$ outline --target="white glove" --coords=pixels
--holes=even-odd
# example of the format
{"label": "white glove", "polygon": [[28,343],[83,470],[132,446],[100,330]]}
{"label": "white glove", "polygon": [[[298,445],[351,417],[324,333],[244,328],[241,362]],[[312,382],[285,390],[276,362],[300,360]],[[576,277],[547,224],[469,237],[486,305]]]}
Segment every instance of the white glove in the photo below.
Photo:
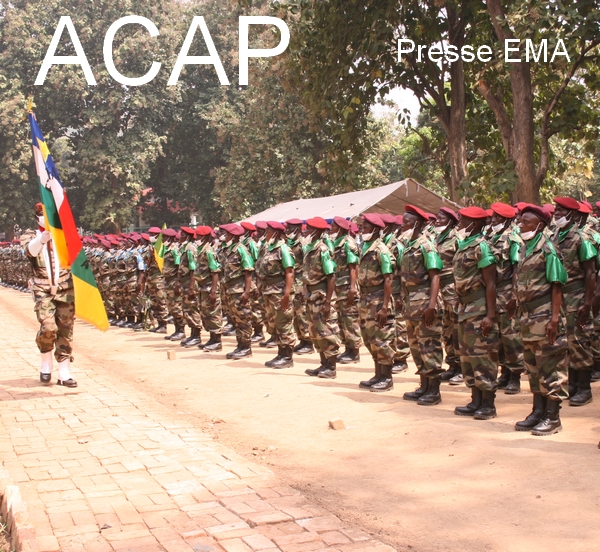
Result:
{"label": "white glove", "polygon": [[42,250],[44,245],[51,240],[51,233],[45,230],[42,234],[31,240],[28,246],[28,249],[31,255],[35,257],[40,254]]}
{"label": "white glove", "polygon": [[52,236],[50,232],[46,230],[41,235],[41,236],[40,240],[42,244],[45,244],[49,242],[52,238]]}

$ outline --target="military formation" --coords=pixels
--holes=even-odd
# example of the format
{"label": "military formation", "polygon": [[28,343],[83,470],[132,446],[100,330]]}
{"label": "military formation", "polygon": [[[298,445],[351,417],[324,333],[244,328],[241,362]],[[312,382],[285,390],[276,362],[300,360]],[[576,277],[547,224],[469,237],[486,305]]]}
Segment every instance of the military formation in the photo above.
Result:
{"label": "military formation", "polygon": [[[420,386],[403,397],[425,407],[441,403],[441,382],[469,387],[472,401],[455,409],[455,414],[485,421],[496,417],[496,392],[519,393],[522,373],[527,374],[533,398],[532,412],[514,428],[542,436],[562,430],[559,412],[563,402],[582,407],[592,401],[591,382],[600,379],[600,285],[596,285],[600,264],[600,202],[593,206],[566,196],[545,205],[493,203],[489,209],[468,206],[458,212],[443,206],[436,215],[408,204],[403,215],[368,213],[353,222],[344,218],[272,221],[174,229],[150,228],[147,233],[85,236],[84,245],[103,297],[111,325],[159,334],[188,348],[197,347],[208,354],[223,351],[222,335],[236,336],[237,346],[225,355],[232,360],[252,357],[252,347],[277,348],[277,355],[265,365],[275,369],[292,367],[294,356],[317,353],[321,362],[305,371],[308,376],[334,380],[339,366],[358,362],[363,344],[373,359],[374,376],[357,385],[376,394],[393,389],[393,374],[406,370],[409,354],[416,365]],[[3,284],[26,290],[30,275],[27,259],[18,243],[0,247],[0,274]]]}

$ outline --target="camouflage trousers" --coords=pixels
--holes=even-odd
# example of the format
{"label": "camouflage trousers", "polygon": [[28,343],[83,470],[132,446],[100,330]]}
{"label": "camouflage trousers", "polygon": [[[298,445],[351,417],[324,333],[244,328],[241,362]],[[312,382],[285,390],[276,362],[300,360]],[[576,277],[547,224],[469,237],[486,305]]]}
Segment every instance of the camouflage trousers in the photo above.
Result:
{"label": "camouflage trousers", "polygon": [[383,290],[361,295],[359,308],[360,316],[361,332],[364,343],[373,358],[374,362],[385,366],[389,366],[393,365],[396,352],[392,345],[396,335],[395,316],[393,306],[388,309],[389,315],[385,325],[381,328],[377,321],[377,314],[381,309],[383,305]]}
{"label": "camouflage trousers", "polygon": [[395,316],[395,331],[392,346],[395,352],[394,359],[394,363],[406,363],[410,355],[411,351],[408,334],[407,323],[402,313],[397,312]]}
{"label": "camouflage trousers", "polygon": [[177,295],[175,293],[175,288],[178,283],[177,278],[166,280],[166,292],[168,308],[170,314],[173,318],[176,327],[184,327],[183,302],[182,292]]}
{"label": "camouflage trousers", "polygon": [[569,351],[567,338],[564,334],[557,337],[554,344],[550,344],[547,340],[523,341],[524,350],[523,359],[528,372],[529,382],[532,393],[538,393],[550,397],[554,400],[566,400],[568,396],[568,385]]}
{"label": "camouflage trousers", "polygon": [[444,312],[442,320],[443,328],[442,338],[445,351],[445,361],[451,369],[456,367],[460,369],[460,359],[458,331],[458,317],[456,310],[458,299],[455,293],[453,294],[442,293],[442,299],[444,306]]}
{"label": "camouflage trousers", "polygon": [[99,285],[99,289],[104,303],[105,309],[109,318],[115,316],[115,312],[114,299],[113,295],[111,291],[110,277],[104,277],[100,279]]}
{"label": "camouflage trousers", "polygon": [[236,338],[242,343],[246,345],[250,345],[253,330],[252,319],[251,301],[249,300],[246,305],[243,305],[241,301],[242,293],[225,292],[228,296],[230,307],[231,322],[233,323],[236,329]]}
{"label": "camouflage trousers", "polygon": [[341,336],[341,340],[347,349],[359,349],[362,345],[362,339],[360,327],[359,300],[358,294],[351,306],[347,306],[347,290],[341,290],[336,287],[337,303],[337,310]]}
{"label": "camouflage trousers", "polygon": [[194,287],[194,292],[191,296],[188,292],[189,290],[189,278],[184,281],[180,282],[182,289],[183,296],[182,297],[182,310],[184,322],[191,328],[202,329],[202,323],[200,311],[199,290],[196,284]]}
{"label": "camouflage trousers", "polygon": [[266,330],[268,334],[273,335],[275,330],[273,324],[273,320],[270,319],[268,315],[267,310],[266,300],[263,294],[263,290],[259,288],[258,293],[258,305],[260,309],[262,317],[263,322]]}
{"label": "camouflage trousers", "polygon": [[123,318],[126,316],[126,312],[127,302],[124,296],[124,288],[126,279],[122,273],[119,273],[114,279],[111,284],[111,293],[113,297],[114,301],[114,305],[115,313],[119,318]]}
{"label": "camouflage trousers", "polygon": [[293,322],[294,318],[293,303],[293,295],[290,296],[290,302],[287,309],[283,310],[281,304],[282,294],[276,293],[263,295],[266,308],[266,318],[267,326],[274,329],[269,332],[273,335],[278,346],[289,346],[293,347],[296,343],[296,337]]}
{"label": "camouflage trousers", "polygon": [[338,356],[341,343],[339,335],[339,327],[337,323],[337,312],[333,306],[330,310],[328,318],[323,313],[323,307],[327,293],[323,290],[318,289],[314,291],[309,291],[306,300],[306,311],[308,318],[308,328],[309,338],[312,342],[317,352],[324,354],[327,359],[334,358]]}
{"label": "camouflage trousers", "polygon": [[73,329],[74,325],[74,303],[58,301],[52,296],[35,292],[35,306],[34,308],[40,327],[36,337],[36,343],[40,352],[42,353],[54,350],[54,355],[57,361],[59,362],[70,358],[72,353]]}
{"label": "camouflage trousers", "polygon": [[576,323],[577,311],[566,312],[567,338],[569,349],[570,363],[570,367],[575,370],[588,371],[592,369],[594,362],[593,352],[594,330],[593,320],[591,318],[583,327],[579,327]]}
{"label": "camouflage trousers", "polygon": [[299,340],[307,341],[311,339],[309,332],[309,325],[307,309],[307,302],[303,287],[303,285],[294,282],[294,299],[293,303],[294,317],[294,329]]}
{"label": "camouflage trousers", "polygon": [[261,327],[264,323],[264,319],[260,304],[260,299],[258,291],[255,287],[251,292],[250,299],[252,314],[252,324],[253,328],[257,329]]}
{"label": "camouflage trousers", "polygon": [[124,309],[127,316],[141,316],[141,310],[142,300],[136,292],[137,284],[137,274],[128,275],[123,288],[123,300],[125,303]]}
{"label": "camouflage trousers", "polygon": [[147,282],[146,287],[146,291],[149,296],[151,304],[151,309],[154,316],[159,325],[165,324],[169,314],[165,280],[162,276],[154,278],[150,277]]}
{"label": "camouflage trousers", "polygon": [[483,391],[495,391],[497,387],[499,332],[495,324],[486,338],[482,334],[482,322],[485,316],[481,315],[460,321],[458,329],[461,367],[465,383],[470,388],[475,386]]}
{"label": "camouflage trousers", "polygon": [[231,311],[231,298],[229,294],[225,290],[225,286],[221,286],[221,290],[220,294],[222,309],[222,315],[227,319],[228,323],[234,324],[233,315]]}
{"label": "camouflage trousers", "polygon": [[203,326],[205,330],[211,333],[219,335],[222,333],[223,325],[223,318],[220,292],[216,292],[216,300],[213,306],[210,302],[210,291],[200,291],[199,306],[200,304],[200,314]]}
{"label": "camouflage trousers", "polygon": [[417,368],[417,374],[429,377],[434,377],[438,376],[443,372],[442,365],[443,360],[442,337],[442,333],[443,327],[441,315],[436,315],[433,324],[428,328],[423,320],[407,320],[406,323],[408,339],[410,346],[410,351]]}
{"label": "camouflage trousers", "polygon": [[510,320],[506,312],[496,314],[496,321],[498,325],[500,337],[499,344],[499,365],[512,371],[522,372],[524,368],[523,359],[523,343],[519,324],[516,319]]}

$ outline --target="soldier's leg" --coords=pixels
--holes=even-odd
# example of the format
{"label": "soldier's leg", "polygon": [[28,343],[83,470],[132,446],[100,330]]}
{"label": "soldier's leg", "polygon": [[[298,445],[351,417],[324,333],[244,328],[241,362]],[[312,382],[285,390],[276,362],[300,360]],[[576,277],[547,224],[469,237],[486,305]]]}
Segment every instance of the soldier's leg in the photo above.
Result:
{"label": "soldier's leg", "polygon": [[593,382],[600,380],[600,314],[598,314],[593,321],[592,347],[593,365],[591,380]]}
{"label": "soldier's leg", "polygon": [[394,364],[398,367],[397,371],[399,372],[404,370],[407,368],[407,364],[411,351],[407,330],[407,323],[401,313],[397,313],[395,317],[395,334],[393,342],[393,348],[395,349]]}
{"label": "soldier's leg", "polygon": [[337,322],[337,312],[334,307],[331,308],[328,317],[323,312],[323,306],[325,302],[326,293],[321,289],[310,292],[306,302],[309,325],[309,330],[311,339],[317,351],[323,354],[328,363],[335,366],[340,345],[339,330]]}
{"label": "soldier's leg", "polygon": [[72,379],[70,371],[70,364],[72,357],[73,327],[74,327],[74,303],[68,303],[56,301],[56,322],[58,327],[55,354],[55,359],[59,362],[58,371],[58,384],[70,387],[77,387],[76,382]]}
{"label": "soldier's leg", "polygon": [[520,329],[520,325],[516,319],[509,319],[507,313],[499,313],[496,318],[498,323],[500,335],[499,358],[499,363],[502,368],[507,374],[507,379],[500,387],[505,387],[505,394],[517,394],[520,390],[520,377],[524,369],[523,360],[523,346]]}
{"label": "soldier's leg", "polygon": [[311,340],[311,336],[309,330],[309,322],[310,314],[307,312],[308,308],[307,301],[303,293],[296,292],[294,296],[294,301],[293,305],[294,311],[294,326],[297,336],[300,341],[304,341]]}
{"label": "soldier's leg", "polygon": [[54,350],[58,328],[55,315],[56,311],[55,303],[50,296],[40,293],[36,293],[36,301],[34,309],[39,323],[40,323],[40,328],[36,336],[36,343],[40,353],[50,352]]}
{"label": "soldier's leg", "polygon": [[359,298],[357,295],[350,306],[347,305],[347,296],[338,297],[337,307],[341,341],[345,346],[345,352],[338,357],[338,361],[344,364],[359,362],[360,358],[359,350],[363,343],[362,340],[360,325],[359,302]]}
{"label": "soldier's leg", "polygon": [[251,340],[253,328],[252,323],[251,308],[250,310],[249,301],[243,306],[241,299],[242,293],[236,293],[230,295],[231,314],[233,318],[233,322],[236,328],[236,336],[241,349],[251,349]]}
{"label": "soldier's leg", "polygon": [[443,328],[443,340],[445,352],[445,361],[449,368],[448,373],[449,377],[441,379],[449,379],[460,372],[460,359],[458,333],[458,324],[457,317],[454,311],[453,304],[448,301],[444,301]]}
{"label": "soldier's leg", "polygon": [[568,398],[568,390],[567,385],[568,377],[567,373],[570,360],[567,340],[565,336],[557,336],[555,343],[550,345],[546,340],[536,353],[536,363],[538,367],[539,383],[542,394],[552,400],[561,402]]}
{"label": "soldier's leg", "polygon": [[569,380],[576,380],[570,383],[571,392],[570,395],[570,406],[582,406],[587,404],[592,401],[591,380],[591,374],[593,366],[592,342],[593,324],[592,319],[582,327],[576,324],[576,312],[568,312],[566,317],[567,319],[567,339],[568,343],[570,360],[569,373]]}
{"label": "soldier's leg", "polygon": [[373,392],[384,392],[393,389],[392,369],[396,352],[393,344],[396,336],[395,315],[393,308],[389,309],[389,314],[385,324],[381,327],[377,320],[377,313],[381,310],[383,303],[383,292],[376,292],[367,296],[368,309],[361,308],[361,322],[366,331],[362,334],[366,345],[369,341],[369,349],[373,358],[376,368],[379,373],[379,380],[370,385],[369,390]]}

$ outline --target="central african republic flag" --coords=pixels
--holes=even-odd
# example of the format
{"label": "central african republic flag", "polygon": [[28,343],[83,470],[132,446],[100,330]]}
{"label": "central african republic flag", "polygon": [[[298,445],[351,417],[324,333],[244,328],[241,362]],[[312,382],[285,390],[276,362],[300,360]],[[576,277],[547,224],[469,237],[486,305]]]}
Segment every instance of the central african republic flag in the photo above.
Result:
{"label": "central african republic flag", "polygon": [[82,245],[68,200],[47,145],[33,113],[28,115],[31,129],[33,152],[40,190],[47,230],[51,232],[53,245],[58,255],[61,268],[70,269],[73,276],[76,316],[105,332],[109,326],[107,316],[103,301]]}

